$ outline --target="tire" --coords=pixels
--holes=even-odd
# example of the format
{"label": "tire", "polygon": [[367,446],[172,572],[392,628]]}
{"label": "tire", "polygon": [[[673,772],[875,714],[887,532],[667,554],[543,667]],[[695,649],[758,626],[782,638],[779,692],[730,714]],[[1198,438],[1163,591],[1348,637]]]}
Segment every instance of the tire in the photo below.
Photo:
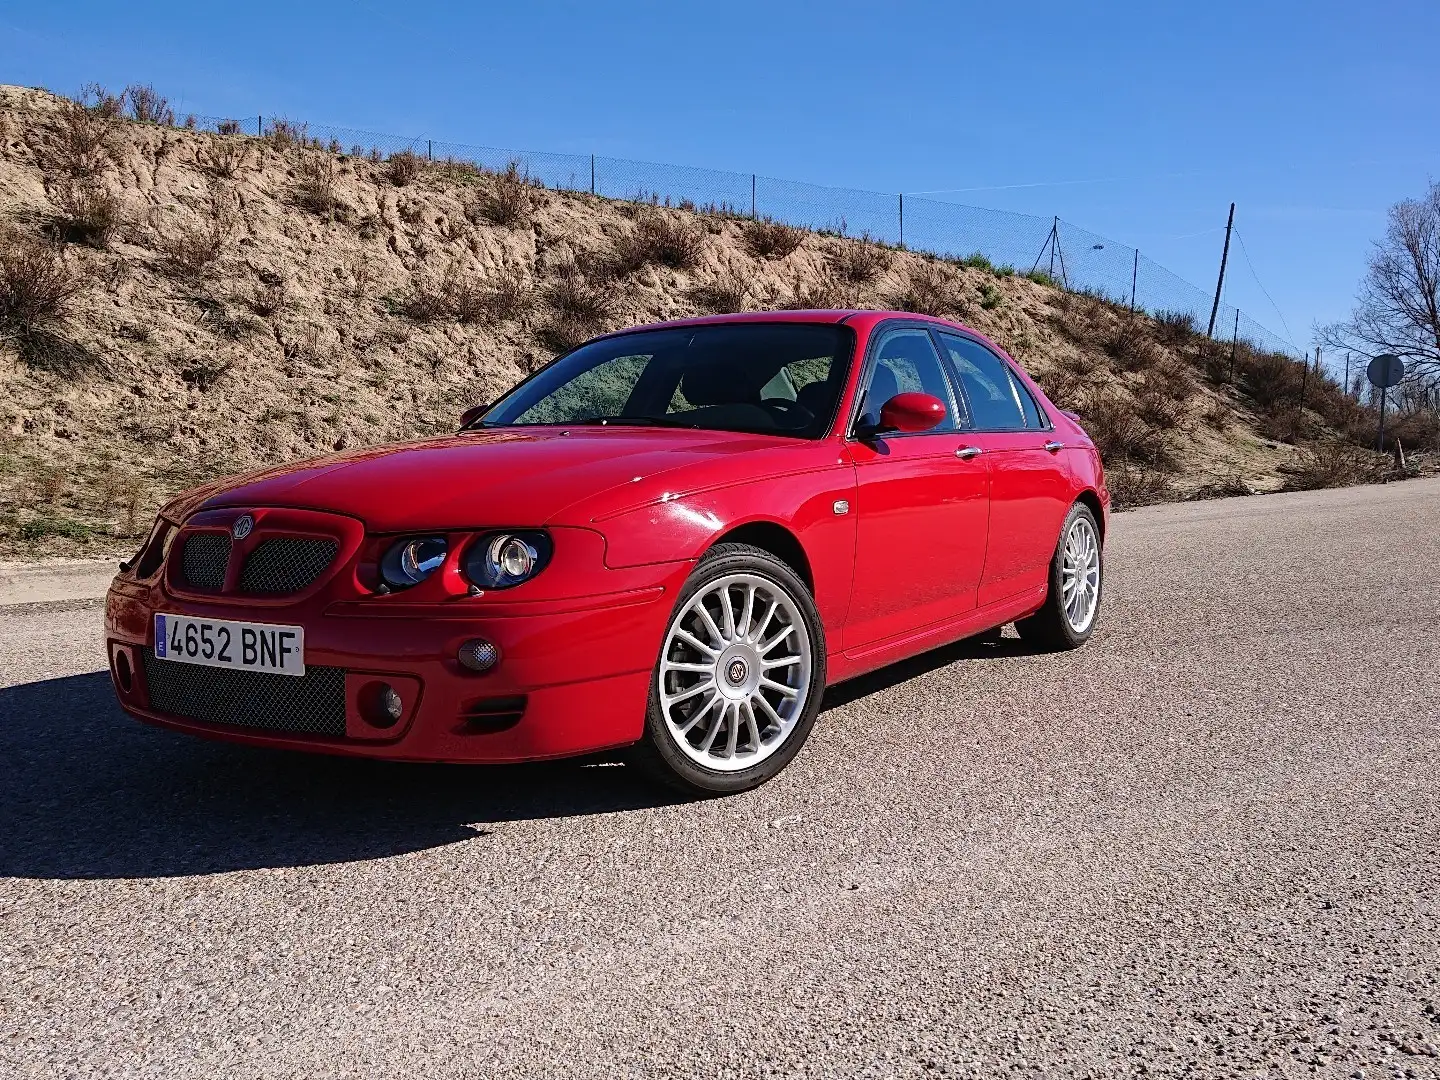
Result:
{"label": "tire", "polygon": [[[719,544],[701,559],[680,593],[667,624],[650,685],[644,737],[629,753],[628,760],[651,778],[693,796],[714,796],[751,790],[780,772],[803,746],[817,717],[825,684],[827,650],[810,590],[790,567],[765,550],[745,544]],[[725,618],[722,601],[730,604],[730,619]]]}
{"label": "tire", "polygon": [[[1098,619],[1103,593],[1103,548],[1098,527],[1092,511],[1084,503],[1076,503],[1070,510],[1062,526],[1050,566],[1046,600],[1038,612],[1015,623],[1018,633],[1026,644],[1045,651],[1060,651],[1078,648],[1089,640]],[[1087,592],[1076,605],[1068,604],[1064,588],[1066,577],[1082,579]],[[1073,539],[1078,546],[1072,548],[1067,557],[1067,546]],[[1093,587],[1093,604],[1089,598],[1088,590]],[[1080,567],[1075,573],[1070,570],[1072,564]]]}

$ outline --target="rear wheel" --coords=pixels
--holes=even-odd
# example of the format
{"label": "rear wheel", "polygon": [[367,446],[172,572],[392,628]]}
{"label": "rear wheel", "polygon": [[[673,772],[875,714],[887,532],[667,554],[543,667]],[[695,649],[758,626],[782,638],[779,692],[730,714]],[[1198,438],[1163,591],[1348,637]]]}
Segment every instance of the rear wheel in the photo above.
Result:
{"label": "rear wheel", "polygon": [[692,794],[712,795],[747,791],[778,773],[803,746],[818,712],[825,681],[826,656],[823,635],[810,592],[790,567],[762,549],[740,544],[717,545],[700,561],[679,597],[667,628],[651,685],[644,738],[632,752],[632,761],[658,780]]}
{"label": "rear wheel", "polygon": [[1062,650],[1077,648],[1090,638],[1099,612],[1103,582],[1103,556],[1098,527],[1092,511],[1084,503],[1077,503],[1071,509],[1062,527],[1050,568],[1049,587],[1044,605],[1034,614],[1016,623],[1017,632],[1026,643],[1043,649]]}

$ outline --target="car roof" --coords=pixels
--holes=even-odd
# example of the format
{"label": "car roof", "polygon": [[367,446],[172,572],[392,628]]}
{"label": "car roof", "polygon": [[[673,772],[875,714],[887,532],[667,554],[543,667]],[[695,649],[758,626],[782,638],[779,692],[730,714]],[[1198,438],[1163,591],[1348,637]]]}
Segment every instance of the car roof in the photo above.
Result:
{"label": "car roof", "polygon": [[703,316],[652,323],[627,328],[601,336],[607,337],[640,331],[733,323],[818,323],[835,324],[844,323],[860,328],[868,328],[885,319],[900,318],[919,320],[945,326],[957,327],[975,333],[962,324],[921,314],[894,310],[880,311],[865,309],[812,309],[808,310],[774,310]]}

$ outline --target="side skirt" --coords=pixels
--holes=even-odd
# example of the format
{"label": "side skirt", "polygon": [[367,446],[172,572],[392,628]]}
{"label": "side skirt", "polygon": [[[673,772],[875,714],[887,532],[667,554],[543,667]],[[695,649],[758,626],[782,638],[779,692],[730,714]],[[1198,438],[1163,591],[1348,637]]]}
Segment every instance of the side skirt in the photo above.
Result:
{"label": "side skirt", "polygon": [[944,621],[886,640],[833,656],[827,674],[828,686],[851,678],[1032,614],[1043,604],[1048,590],[1047,584]]}

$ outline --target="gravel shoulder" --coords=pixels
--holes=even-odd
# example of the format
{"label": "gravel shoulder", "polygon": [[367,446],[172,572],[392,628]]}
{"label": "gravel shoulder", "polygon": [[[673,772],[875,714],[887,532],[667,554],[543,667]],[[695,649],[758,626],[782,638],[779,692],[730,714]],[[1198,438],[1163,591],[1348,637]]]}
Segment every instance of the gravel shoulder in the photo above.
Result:
{"label": "gravel shoulder", "polygon": [[1440,688],[1440,479],[1397,485],[1157,507],[1116,516],[1109,541],[1107,599],[1095,640],[1073,655],[1031,655],[1015,640],[953,646],[837,689],[800,758],[764,789],[718,802],[673,802],[607,761],[478,770],[349,762],[237,749],[149,729],[126,720],[110,701],[97,609],[29,605],[0,610],[0,1074],[7,1076],[827,1076],[1440,1076]]}

